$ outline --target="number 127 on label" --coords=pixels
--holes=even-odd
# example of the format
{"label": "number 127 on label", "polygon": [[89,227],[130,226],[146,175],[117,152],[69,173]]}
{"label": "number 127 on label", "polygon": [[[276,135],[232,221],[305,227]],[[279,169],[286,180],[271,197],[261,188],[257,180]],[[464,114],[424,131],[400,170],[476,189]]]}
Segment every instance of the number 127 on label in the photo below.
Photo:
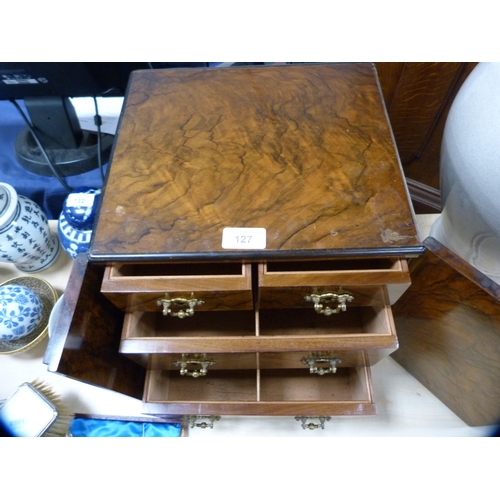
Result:
{"label": "number 127 on label", "polygon": [[266,249],[266,228],[223,228],[222,244],[222,248],[227,249]]}

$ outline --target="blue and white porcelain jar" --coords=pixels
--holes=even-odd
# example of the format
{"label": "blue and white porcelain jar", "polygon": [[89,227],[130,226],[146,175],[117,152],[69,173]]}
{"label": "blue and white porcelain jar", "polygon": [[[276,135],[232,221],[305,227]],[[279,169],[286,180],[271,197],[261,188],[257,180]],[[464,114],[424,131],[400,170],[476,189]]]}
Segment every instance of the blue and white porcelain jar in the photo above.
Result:
{"label": "blue and white porcelain jar", "polygon": [[58,230],[59,238],[64,249],[69,256],[74,259],[80,253],[87,252],[91,239],[93,226],[97,210],[99,198],[101,190],[87,187],[83,187],[72,192],[64,201],[63,208],[58,221]]}
{"label": "blue and white porcelain jar", "polygon": [[16,340],[28,336],[38,325],[42,319],[43,315],[43,304],[37,293],[28,287],[19,285],[5,285],[0,287],[0,340]]}
{"label": "blue and white porcelain jar", "polygon": [[60,247],[57,235],[51,233],[46,216],[38,204],[19,194],[10,184],[0,183],[0,261],[12,263],[20,270],[27,273],[35,273],[43,270],[55,263],[60,252]]}

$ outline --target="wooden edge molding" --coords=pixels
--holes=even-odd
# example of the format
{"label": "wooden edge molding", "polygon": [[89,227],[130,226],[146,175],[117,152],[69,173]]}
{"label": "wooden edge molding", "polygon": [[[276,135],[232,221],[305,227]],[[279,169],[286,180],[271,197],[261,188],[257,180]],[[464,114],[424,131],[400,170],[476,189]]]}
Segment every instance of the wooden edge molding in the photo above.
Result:
{"label": "wooden edge molding", "polygon": [[407,184],[411,199],[416,202],[418,202],[430,207],[437,211],[441,212],[442,208],[441,195],[439,190],[437,189],[417,181],[410,179],[406,179]]}
{"label": "wooden edge molding", "polygon": [[491,296],[498,301],[500,301],[500,286],[490,278],[477,269],[434,238],[429,236],[423,242],[425,247],[441,260],[449,265],[455,270]]}

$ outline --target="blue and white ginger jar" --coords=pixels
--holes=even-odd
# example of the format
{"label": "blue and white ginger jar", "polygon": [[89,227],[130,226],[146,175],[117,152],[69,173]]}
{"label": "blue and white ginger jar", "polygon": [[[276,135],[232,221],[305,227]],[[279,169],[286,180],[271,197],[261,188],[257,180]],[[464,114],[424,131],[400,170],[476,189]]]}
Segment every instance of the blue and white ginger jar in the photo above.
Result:
{"label": "blue and white ginger jar", "polygon": [[84,187],[75,190],[67,197],[63,204],[63,208],[58,221],[58,233],[61,244],[68,255],[74,259],[78,254],[87,252],[91,239],[93,226],[97,210],[101,189]]}
{"label": "blue and white ginger jar", "polygon": [[46,216],[38,204],[22,195],[18,195],[16,191],[10,184],[0,183],[0,261],[12,263],[20,270],[27,273],[35,273],[46,269],[56,262],[60,252],[60,247],[57,235],[51,233]]}

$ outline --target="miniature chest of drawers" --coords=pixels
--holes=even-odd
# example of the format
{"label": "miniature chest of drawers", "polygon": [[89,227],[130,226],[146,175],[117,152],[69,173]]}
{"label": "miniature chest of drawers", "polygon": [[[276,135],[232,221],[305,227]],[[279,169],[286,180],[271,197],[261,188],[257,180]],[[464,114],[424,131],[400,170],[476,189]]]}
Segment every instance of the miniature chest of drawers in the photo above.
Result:
{"label": "miniature chest of drawers", "polygon": [[375,410],[369,367],[399,346],[390,307],[410,284],[407,259],[423,252],[373,64],[308,64],[264,67],[137,71],[131,76],[89,254],[76,258],[63,305],[66,314],[60,316],[45,357],[49,369],[143,399],[144,413],[180,417],[186,415],[289,415],[295,417],[374,414]]}

